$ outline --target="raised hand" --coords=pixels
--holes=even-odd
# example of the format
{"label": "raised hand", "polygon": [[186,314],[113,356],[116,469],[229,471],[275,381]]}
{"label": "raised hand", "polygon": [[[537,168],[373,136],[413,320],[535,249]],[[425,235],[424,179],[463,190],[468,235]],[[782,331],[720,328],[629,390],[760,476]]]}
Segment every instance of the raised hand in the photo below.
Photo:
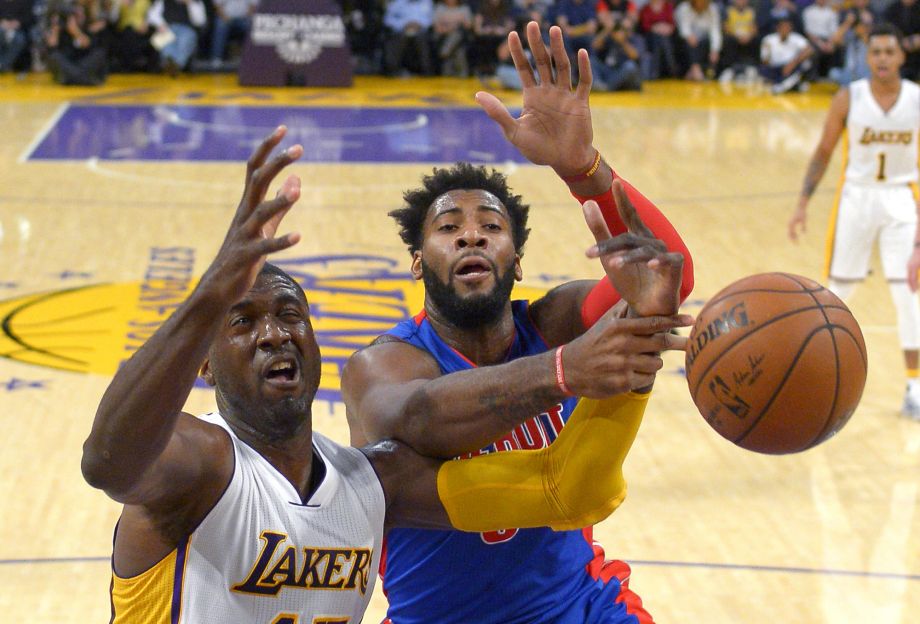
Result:
{"label": "raised hand", "polygon": [[620,217],[627,227],[627,233],[612,237],[598,206],[594,201],[584,202],[583,211],[587,223],[597,243],[587,251],[587,256],[599,259],[614,287],[638,316],[673,315],[678,312],[683,263],[683,254],[668,251],[663,242],[655,237],[649,228],[644,224],[619,181],[614,181],[612,188]]}
{"label": "raised hand", "polygon": [[302,155],[304,149],[299,145],[295,145],[268,159],[272,151],[284,137],[287,128],[280,126],[255,149],[247,164],[247,175],[243,195],[223,243],[214,260],[202,279],[217,292],[221,300],[234,302],[244,296],[252,286],[268,255],[295,245],[300,239],[299,233],[290,233],[279,237],[275,236],[280,222],[300,196],[301,180],[293,175],[286,178],[273,200],[264,200],[269,186],[283,169]]}
{"label": "raised hand", "polygon": [[562,32],[558,26],[552,26],[549,30],[551,56],[547,50],[536,22],[529,22],[526,27],[526,35],[539,77],[539,83],[534,76],[534,70],[524,51],[520,38],[515,31],[507,35],[510,53],[523,84],[523,106],[520,116],[515,120],[504,105],[493,95],[483,91],[476,93],[476,100],[485,111],[501,128],[506,138],[529,160],[535,164],[552,166],[561,176],[572,176],[585,172],[594,161],[593,134],[588,98],[592,80],[591,70],[587,50],[579,50],[577,57],[579,76],[578,88],[572,89],[570,62],[564,46]]}

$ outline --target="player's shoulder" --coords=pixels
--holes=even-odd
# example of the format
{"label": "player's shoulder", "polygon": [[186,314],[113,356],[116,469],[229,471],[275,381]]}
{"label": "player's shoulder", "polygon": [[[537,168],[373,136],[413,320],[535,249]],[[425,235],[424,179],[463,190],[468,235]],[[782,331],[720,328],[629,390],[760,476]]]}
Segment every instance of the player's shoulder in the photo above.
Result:
{"label": "player's shoulder", "polygon": [[440,375],[440,368],[434,356],[424,349],[392,335],[383,335],[366,347],[355,352],[347,361],[342,371],[342,380],[343,390],[352,390],[356,386],[363,386],[375,379],[392,381],[401,379],[432,378]]}

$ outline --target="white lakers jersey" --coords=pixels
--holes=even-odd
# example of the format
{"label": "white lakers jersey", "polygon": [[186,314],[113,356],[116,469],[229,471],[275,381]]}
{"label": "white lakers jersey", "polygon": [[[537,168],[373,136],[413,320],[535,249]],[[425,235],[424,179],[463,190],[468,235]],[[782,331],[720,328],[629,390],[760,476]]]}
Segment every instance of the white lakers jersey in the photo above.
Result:
{"label": "white lakers jersey", "polygon": [[357,449],[342,447],[314,431],[313,447],[325,464],[326,472],[322,482],[310,499],[303,503],[293,485],[256,451],[238,439],[219,415],[211,414],[203,418],[228,430],[234,447],[235,467],[226,491],[196,530],[174,551],[148,571],[126,580],[113,575],[112,602],[115,624],[357,624],[361,619],[373,592],[380,557],[385,509],[383,489],[367,458]]}
{"label": "white lakers jersey", "polygon": [[850,83],[849,90],[850,100],[847,121],[847,145],[845,178],[848,182],[882,184],[906,184],[918,181],[918,132],[920,128],[920,85],[902,79],[899,97],[894,105],[886,114],[872,95],[868,80],[864,79]]}

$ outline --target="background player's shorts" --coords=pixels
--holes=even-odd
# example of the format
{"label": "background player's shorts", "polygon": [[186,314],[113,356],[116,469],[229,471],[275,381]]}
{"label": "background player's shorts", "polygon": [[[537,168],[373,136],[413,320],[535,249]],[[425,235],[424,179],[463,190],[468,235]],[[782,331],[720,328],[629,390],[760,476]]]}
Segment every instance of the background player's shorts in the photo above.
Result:
{"label": "background player's shorts", "polygon": [[843,187],[835,215],[832,219],[828,248],[832,252],[828,263],[829,277],[844,280],[864,279],[868,272],[872,248],[875,240],[879,239],[879,251],[885,278],[891,280],[906,280],[906,265],[912,253],[917,221],[917,205],[913,188],[907,185],[862,185],[846,182]]}

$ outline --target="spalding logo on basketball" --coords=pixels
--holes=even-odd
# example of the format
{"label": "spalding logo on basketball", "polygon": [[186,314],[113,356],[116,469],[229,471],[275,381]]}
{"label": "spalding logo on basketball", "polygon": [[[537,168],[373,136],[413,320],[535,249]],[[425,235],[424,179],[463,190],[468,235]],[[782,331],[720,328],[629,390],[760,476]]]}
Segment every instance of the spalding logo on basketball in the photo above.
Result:
{"label": "spalding logo on basketball", "polygon": [[690,334],[686,360],[687,377],[691,396],[706,421],[722,436],[743,448],[764,453],[778,454],[799,452],[816,445],[838,432],[851,417],[861,398],[867,375],[867,353],[860,327],[844,303],[832,293],[809,278],[783,273],[767,273],[741,279],[716,294],[702,309]]}

